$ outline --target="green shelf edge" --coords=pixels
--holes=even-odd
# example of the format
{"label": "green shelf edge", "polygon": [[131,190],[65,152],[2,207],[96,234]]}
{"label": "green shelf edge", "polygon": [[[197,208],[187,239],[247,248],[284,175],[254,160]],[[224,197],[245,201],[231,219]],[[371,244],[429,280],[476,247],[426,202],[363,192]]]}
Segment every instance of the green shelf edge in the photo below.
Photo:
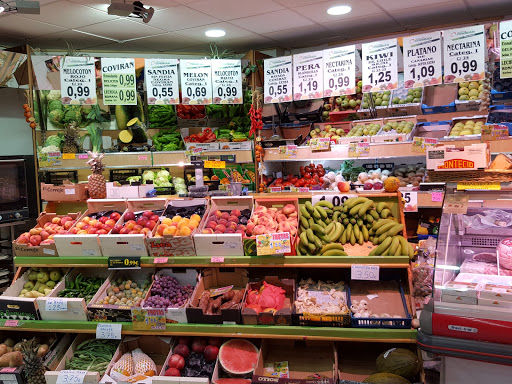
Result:
{"label": "green shelf edge", "polygon": [[[415,343],[417,331],[413,329],[380,329],[321,327],[285,326],[243,325],[183,324],[167,324],[165,331],[142,331],[133,329],[132,323],[122,323],[122,334],[143,335],[151,334],[158,335],[186,335],[236,337],[296,339],[343,340],[379,342],[392,342]],[[0,330],[11,331],[32,331],[78,333],[95,333],[98,322],[78,321],[52,321],[30,320],[19,320],[16,327],[5,326],[5,320],[0,320]]]}
{"label": "green shelf edge", "polygon": [[[210,256],[193,256],[191,257],[169,257],[166,263],[160,263],[154,264],[154,257],[141,257],[141,263],[143,267],[159,267],[182,266],[198,267],[199,266],[241,266],[248,265],[254,267],[287,267],[291,266],[302,267],[318,267],[359,264],[367,264],[378,265],[382,267],[395,268],[408,268],[410,259],[406,256],[291,256],[280,257],[264,256],[225,256],[222,263],[216,262],[212,262]],[[65,266],[107,266],[108,257],[48,257],[16,256],[14,261],[17,266],[23,267],[56,265]]]}

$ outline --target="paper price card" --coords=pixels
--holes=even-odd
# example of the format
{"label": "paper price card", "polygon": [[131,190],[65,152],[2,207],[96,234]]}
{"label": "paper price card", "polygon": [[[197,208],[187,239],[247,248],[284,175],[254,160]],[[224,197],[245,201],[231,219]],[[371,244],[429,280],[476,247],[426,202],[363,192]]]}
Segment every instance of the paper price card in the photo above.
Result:
{"label": "paper price card", "polygon": [[442,55],[441,36],[440,31],[426,34],[403,37],[404,74],[404,88],[422,87],[430,85],[442,84],[442,68],[441,59]]}
{"label": "paper price card", "polygon": [[331,49],[323,51],[324,57],[324,86],[323,97],[327,97],[345,95],[350,95],[356,93],[356,86],[355,82],[356,72],[356,49],[354,44],[350,46]]}
{"label": "paper price card", "polygon": [[179,104],[178,63],[178,59],[145,59],[145,78],[147,94],[147,100],[149,105],[158,104]]}
{"label": "paper price card", "polygon": [[293,55],[293,100],[305,100],[319,98],[323,98],[323,53],[321,50],[316,52],[310,52]]}
{"label": "paper price card", "polygon": [[346,200],[353,197],[357,197],[357,195],[355,194],[337,194],[327,195],[317,194],[312,196],[311,201],[312,199],[312,205],[314,205],[320,201],[326,201],[330,202],[335,206],[339,206],[343,205]]}
{"label": "paper price card", "polygon": [[504,21],[499,23],[500,49],[500,79],[508,78],[512,78],[512,20]]}
{"label": "paper price card", "polygon": [[379,281],[379,274],[380,270],[379,266],[369,265],[351,265],[351,280],[360,280]]}
{"label": "paper price card", "polygon": [[85,370],[64,370],[60,371],[57,377],[56,384],[82,384],[87,373],[87,371]]}
{"label": "paper price card", "polygon": [[133,328],[135,330],[166,330],[166,325],[165,308],[132,308],[131,312]]}
{"label": "paper price card", "polygon": [[366,143],[362,142],[360,143],[349,143],[348,150],[348,157],[369,157],[370,151],[370,147],[369,143]]}
{"label": "paper price card", "polygon": [[182,91],[182,104],[199,105],[206,105],[212,103],[212,90],[211,67],[211,60],[180,60],[181,85]]}
{"label": "paper price card", "polygon": [[108,323],[99,323],[97,324],[96,333],[96,338],[99,339],[116,339],[120,340],[121,336],[122,324]]}
{"label": "paper price card", "polygon": [[435,138],[413,137],[412,148],[412,152],[425,153],[427,147],[437,145],[438,141],[437,138],[436,138]]}
{"label": "paper price card", "polygon": [[443,210],[444,213],[459,214],[466,214],[469,200],[469,195],[465,194],[447,194],[445,196]]}
{"label": "paper price card", "polygon": [[311,151],[314,151],[329,150],[330,146],[330,138],[328,137],[316,137],[311,139],[309,143]]}
{"label": "paper price card", "polygon": [[402,197],[404,201],[404,211],[409,212],[417,212],[418,210],[418,205],[417,201],[418,197],[418,193],[415,191],[411,191],[413,192],[402,192]]}
{"label": "paper price card", "polygon": [[243,104],[242,84],[241,65],[241,60],[211,60],[212,66],[213,101],[214,104]]}
{"label": "paper price card", "polygon": [[486,141],[505,140],[509,138],[509,134],[508,127],[504,125],[498,125],[486,125],[482,126],[481,137],[481,141]]}
{"label": "paper price card", "polygon": [[75,105],[92,104],[97,104],[96,91],[95,64],[95,57],[66,56],[62,61],[62,67],[60,72],[61,90],[61,98],[62,104],[71,104]]}
{"label": "paper price card", "polygon": [[266,59],[264,62],[264,103],[276,103],[292,101],[292,56],[286,56],[272,59]]}
{"label": "paper price card", "polygon": [[46,311],[67,311],[67,302],[65,299],[61,298],[48,298],[47,297],[45,307],[46,305]]}
{"label": "paper price card", "polygon": [[386,90],[392,90],[398,88],[398,65],[397,54],[399,47],[396,39],[391,39],[362,44],[362,60],[363,64],[362,72],[363,92],[376,92]]}
{"label": "paper price card", "polygon": [[135,63],[135,59],[113,58],[102,58],[101,61],[104,105],[137,105]]}
{"label": "paper price card", "polygon": [[444,83],[454,83],[483,80],[485,76],[485,54],[486,50],[485,31],[483,25],[481,25],[443,31],[444,51]]}
{"label": "paper price card", "polygon": [[283,232],[281,233],[277,233],[260,235],[256,236],[256,248],[258,256],[264,255],[268,255],[283,254],[291,252],[291,247],[290,232]]}

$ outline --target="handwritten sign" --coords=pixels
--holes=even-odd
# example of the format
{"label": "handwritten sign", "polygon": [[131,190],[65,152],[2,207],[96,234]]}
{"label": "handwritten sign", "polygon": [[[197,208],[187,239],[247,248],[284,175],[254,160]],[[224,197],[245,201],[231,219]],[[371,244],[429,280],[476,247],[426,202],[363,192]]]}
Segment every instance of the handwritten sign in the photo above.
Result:
{"label": "handwritten sign", "polygon": [[373,265],[356,265],[351,265],[351,280],[359,280],[378,281],[379,279],[380,267]]}
{"label": "handwritten sign", "polygon": [[87,371],[85,370],[64,370],[60,371],[57,377],[56,384],[82,384],[87,373]]}
{"label": "handwritten sign", "polygon": [[220,256],[215,256],[213,257],[212,257],[210,261],[212,262],[210,263],[223,263],[224,261],[224,257]]}
{"label": "handwritten sign", "polygon": [[431,201],[434,202],[442,202],[443,200],[444,195],[443,192],[432,192],[431,195]]}
{"label": "handwritten sign", "polygon": [[46,299],[46,303],[45,305],[46,311],[56,311],[58,312],[63,311],[67,311],[68,307],[67,306],[67,300],[66,300],[62,298],[48,298]]}
{"label": "handwritten sign", "polygon": [[500,78],[503,79],[508,78],[512,78],[512,20],[500,22],[499,26],[500,44]]}
{"label": "handwritten sign", "polygon": [[154,259],[154,264],[164,264],[168,262],[168,258],[166,257],[157,257],[155,258]]}
{"label": "handwritten sign", "polygon": [[109,339],[120,340],[121,336],[122,324],[108,323],[98,323],[96,329],[96,338],[99,339]]}

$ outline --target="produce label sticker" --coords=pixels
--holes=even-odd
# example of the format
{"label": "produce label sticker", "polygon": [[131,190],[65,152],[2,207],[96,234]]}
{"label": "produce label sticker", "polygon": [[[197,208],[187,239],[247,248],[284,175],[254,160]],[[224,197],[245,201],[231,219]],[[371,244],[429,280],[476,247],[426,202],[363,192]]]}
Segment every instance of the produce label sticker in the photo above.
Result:
{"label": "produce label sticker", "polygon": [[444,83],[456,83],[483,80],[485,76],[485,53],[487,48],[485,38],[485,31],[483,25],[443,31],[444,51]]}
{"label": "produce label sticker", "polygon": [[380,267],[373,265],[351,265],[351,280],[361,280],[378,281],[379,279]]}
{"label": "produce label sticker", "polygon": [[17,327],[18,325],[18,320],[5,320],[4,325],[4,326],[9,327]]}
{"label": "produce label sticker", "polygon": [[227,286],[211,290],[210,293],[210,297],[213,297],[225,294],[233,289],[234,285],[229,285],[231,286]]}
{"label": "produce label sticker", "polygon": [[119,256],[121,257],[108,257],[108,269],[114,270],[121,269],[141,269],[140,257],[130,256],[125,257]]}
{"label": "produce label sticker", "polygon": [[311,199],[312,205],[316,205],[319,201],[326,201],[330,202],[335,206],[340,206],[344,204],[344,202],[350,198],[357,197],[357,195],[355,194],[333,194],[328,195],[316,194],[317,195],[313,195]]}
{"label": "produce label sticker", "polygon": [[508,127],[503,125],[482,125],[481,140],[484,141],[489,141],[504,140],[509,138],[509,134]]}
{"label": "produce label sticker", "polygon": [[316,137],[311,139],[309,143],[311,151],[318,151],[329,150],[330,148],[330,138],[328,137]]}
{"label": "produce label sticker", "polygon": [[220,169],[226,168],[226,163],[225,161],[221,161],[206,160],[204,163],[203,168],[222,168]]}
{"label": "produce label sticker", "polygon": [[131,311],[133,330],[145,330],[149,331],[154,330],[166,330],[166,325],[165,308],[132,308]]}
{"label": "produce label sticker", "polygon": [[96,91],[95,61],[94,57],[67,56],[62,58],[60,75],[61,87],[61,104],[85,105],[97,104]]}
{"label": "produce label sticker", "polygon": [[98,323],[96,329],[96,338],[99,339],[115,339],[120,340],[121,336],[122,324],[108,323]]}
{"label": "produce label sticker", "polygon": [[385,90],[390,90],[397,89],[398,85],[398,48],[397,38],[369,43],[362,44],[362,56],[363,66],[362,70],[363,74],[362,79],[363,85],[362,92],[377,92]]}
{"label": "produce label sticker", "polygon": [[211,60],[180,60],[181,85],[182,93],[182,104],[189,105],[206,105],[212,103],[212,89],[211,66]]}
{"label": "produce label sticker", "polygon": [[457,185],[457,190],[501,190],[501,183],[499,182],[458,182]]}
{"label": "produce label sticker", "polygon": [[412,152],[425,153],[427,147],[437,145],[438,141],[437,138],[436,138],[435,138],[413,137],[412,146]]}
{"label": "produce label sticker", "polygon": [[418,203],[417,201],[418,197],[418,193],[414,191],[410,192],[402,192],[402,198],[404,202],[404,211],[409,212],[417,212],[418,210]]}
{"label": "produce label sticker", "polygon": [[466,214],[467,212],[468,203],[469,199],[469,195],[465,194],[446,194],[444,201],[443,212],[453,214]]}
{"label": "produce label sticker", "polygon": [[135,66],[135,59],[115,58],[102,58],[101,61],[102,76],[103,92],[103,100],[105,105],[137,105]]}
{"label": "produce label sticker", "polygon": [[356,94],[356,85],[355,81],[356,75],[356,48],[354,44],[349,46],[324,50],[324,64],[323,73],[324,82],[323,97],[327,97]]}
{"label": "produce label sticker", "polygon": [[61,166],[62,164],[62,153],[60,152],[52,152],[44,153],[38,152],[37,156],[38,156],[39,167],[42,168],[57,166]]}
{"label": "produce label sticker", "polygon": [[292,101],[292,56],[287,56],[264,60],[264,103],[273,103],[288,102]]}
{"label": "produce label sticker", "polygon": [[166,257],[157,257],[155,258],[154,259],[154,264],[166,264],[168,262],[168,258]]}
{"label": "produce label sticker", "polygon": [[75,154],[73,153],[63,153],[62,155],[62,159],[65,160],[74,160],[75,158]]}
{"label": "produce label sticker", "polygon": [[280,157],[285,158],[296,158],[298,150],[298,149],[297,145],[287,145],[285,146],[279,146],[279,153]]}
{"label": "produce label sticker", "polygon": [[366,143],[362,142],[360,143],[349,143],[348,150],[348,157],[369,157],[370,153],[370,147],[369,143]]}
{"label": "produce label sticker", "polygon": [[241,65],[241,60],[211,60],[212,66],[213,101],[213,104],[243,104],[242,84]]}
{"label": "produce label sticker", "polygon": [[500,44],[500,79],[508,78],[512,78],[512,20],[507,21],[503,21],[499,24]]}
{"label": "produce label sticker", "polygon": [[145,78],[148,104],[152,105],[157,104],[179,104],[178,62],[178,59],[145,59]]}
{"label": "produce label sticker", "polygon": [[88,371],[84,370],[63,370],[59,372],[57,377],[56,384],[82,384]]}
{"label": "produce label sticker", "polygon": [[443,201],[444,193],[442,192],[432,192],[431,195],[431,201],[434,202],[441,202]]}
{"label": "produce label sticker", "polygon": [[67,311],[68,307],[67,304],[67,300],[66,300],[62,298],[48,298],[47,297],[45,307],[46,305],[46,311]]}
{"label": "produce label sticker", "polygon": [[432,85],[442,84],[442,57],[441,32],[434,32],[432,33],[403,37],[404,73],[404,88],[422,87]]}
{"label": "produce label sticker", "polygon": [[291,251],[291,241],[289,232],[284,232],[280,233],[276,233],[260,235],[256,236],[256,248],[258,256],[265,255],[272,255],[290,253]]}
{"label": "produce label sticker", "polygon": [[293,55],[293,100],[304,100],[322,98],[323,96],[323,51],[318,51],[316,52],[310,52]]}
{"label": "produce label sticker", "polygon": [[[210,262],[213,263],[223,263],[224,261],[224,257],[222,256],[214,256],[213,258],[212,256]],[[225,248],[226,246],[226,244],[225,243]],[[231,248],[229,247],[227,247],[227,248]]]}

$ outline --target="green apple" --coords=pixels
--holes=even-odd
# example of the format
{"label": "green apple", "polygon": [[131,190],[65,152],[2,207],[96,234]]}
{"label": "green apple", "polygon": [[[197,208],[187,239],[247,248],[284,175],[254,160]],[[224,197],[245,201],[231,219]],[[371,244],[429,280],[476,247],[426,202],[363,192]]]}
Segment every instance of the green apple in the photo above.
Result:
{"label": "green apple", "polygon": [[405,100],[407,103],[411,103],[412,102],[414,98],[413,95],[409,94],[406,98]]}

